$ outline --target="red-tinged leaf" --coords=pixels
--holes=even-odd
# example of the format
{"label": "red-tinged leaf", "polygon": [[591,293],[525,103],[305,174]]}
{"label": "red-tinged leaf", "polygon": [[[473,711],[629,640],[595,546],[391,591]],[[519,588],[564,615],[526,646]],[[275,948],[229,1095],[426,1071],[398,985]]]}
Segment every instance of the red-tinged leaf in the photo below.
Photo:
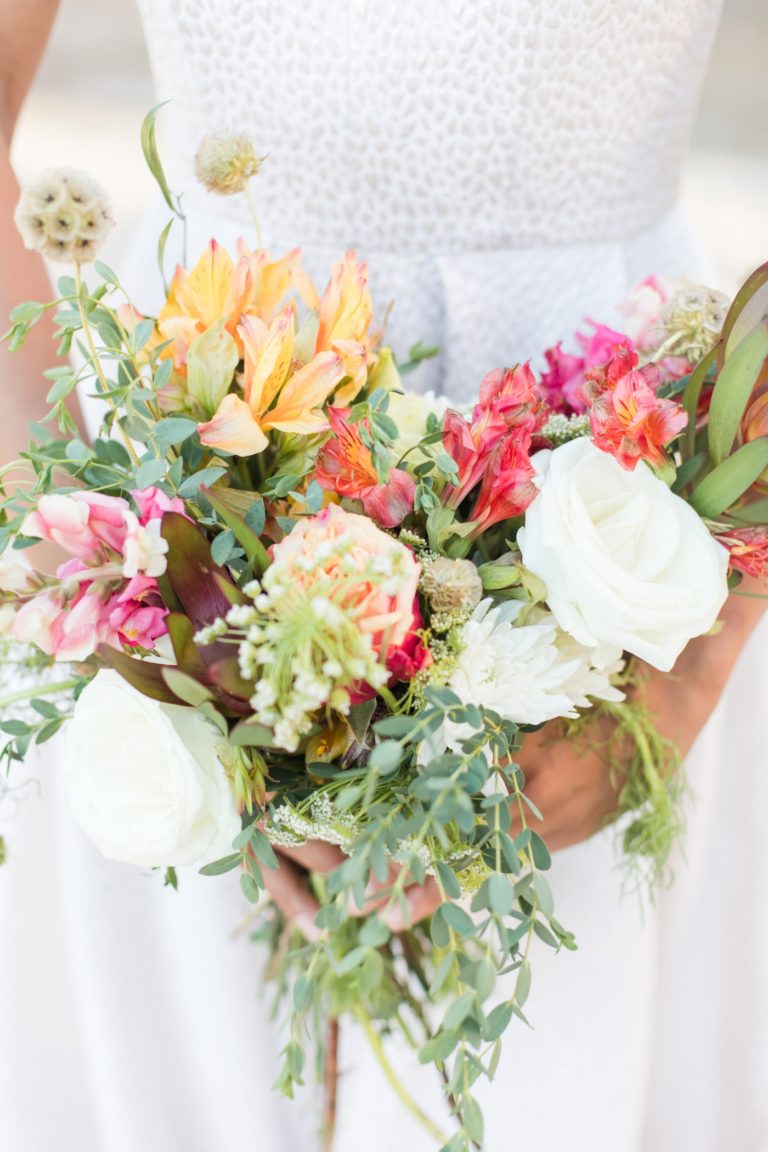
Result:
{"label": "red-tinged leaf", "polygon": [[167,616],[165,622],[179,669],[197,679],[206,679],[206,667],[200,651],[194,641],[194,628],[189,618],[179,612],[173,612]]}
{"label": "red-tinged leaf", "polygon": [[162,533],[169,545],[166,576],[174,594],[189,618],[195,631],[227,613],[232,603],[231,598],[222,591],[226,585],[235,586],[227,571],[213,561],[207,539],[202,531],[182,514],[166,513],[163,518]]}
{"label": "red-tinged leaf", "polygon": [[768,314],[768,263],[765,263],[753,272],[739,290],[732,303],[723,326],[719,356],[720,367],[726,355]]}
{"label": "red-tinged leaf", "polygon": [[682,398],[683,405],[688,415],[688,422],[681,443],[686,456],[691,456],[695,453],[696,447],[697,418],[699,402],[704,385],[717,359],[720,346],[719,342],[702,360],[697,366],[691,375],[685,387]]}
{"label": "red-tinged leaf", "polygon": [[163,674],[163,664],[134,658],[107,645],[101,645],[97,653],[102,663],[118,672],[125,680],[145,696],[166,703],[179,703],[178,699],[166,684]]}
{"label": "red-tinged leaf", "polygon": [[253,694],[254,685],[240,675],[238,658],[229,654],[225,659],[218,660],[209,666],[208,673],[211,684],[230,696],[240,700],[248,701]]}
{"label": "red-tinged leaf", "polygon": [[234,606],[243,604],[248,602],[248,599],[238,586],[232,581],[227,573],[223,578],[216,572],[213,577],[217,583],[222,594],[227,599],[229,606]]}

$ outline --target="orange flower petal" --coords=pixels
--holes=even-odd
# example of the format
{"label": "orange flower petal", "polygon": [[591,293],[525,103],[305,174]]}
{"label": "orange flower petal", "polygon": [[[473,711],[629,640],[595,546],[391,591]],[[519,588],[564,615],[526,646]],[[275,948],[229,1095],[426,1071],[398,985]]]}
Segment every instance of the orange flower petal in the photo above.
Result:
{"label": "orange flower petal", "polygon": [[231,452],[239,456],[250,456],[261,452],[268,446],[268,438],[254,417],[249,405],[232,392],[222,400],[217,411],[211,420],[197,425],[202,445]]}
{"label": "orange flower petal", "polygon": [[309,434],[328,428],[328,419],[325,413],[316,410],[324,403],[344,376],[344,368],[340,357],[332,352],[324,352],[315,356],[311,362],[293,375],[282,390],[275,406],[263,419],[264,426],[301,434]]}

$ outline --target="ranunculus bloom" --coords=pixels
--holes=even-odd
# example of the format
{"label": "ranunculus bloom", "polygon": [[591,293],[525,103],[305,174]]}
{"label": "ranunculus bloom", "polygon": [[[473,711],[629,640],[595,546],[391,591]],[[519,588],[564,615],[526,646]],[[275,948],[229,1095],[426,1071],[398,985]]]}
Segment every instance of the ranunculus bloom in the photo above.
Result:
{"label": "ranunculus bloom", "polygon": [[132,514],[126,501],[121,498],[93,492],[79,491],[69,494],[52,493],[41,496],[36,507],[26,518],[22,526],[22,534],[55,543],[70,554],[90,563],[96,563],[105,558],[105,548],[121,554],[127,530],[128,519]]}
{"label": "ranunculus bloom", "polygon": [[[312,558],[313,573],[318,571],[317,556],[322,557],[322,572],[332,576],[338,571],[339,580],[338,606],[343,609],[347,603],[354,604],[361,630],[370,634],[376,651],[386,650],[388,661],[399,647],[410,647],[409,637],[421,626],[415,609],[420,567],[409,548],[380,530],[368,517],[347,512],[339,506],[331,505],[318,515],[301,520],[289,535],[272,549],[273,564],[291,580],[303,585],[314,577],[302,565],[302,557]],[[347,564],[352,563],[363,574],[373,561],[392,565],[394,575],[383,582],[370,582],[362,576],[359,582],[350,579]],[[333,544],[342,536],[353,541],[352,548],[344,552],[343,561]]]}
{"label": "ranunculus bloom", "polygon": [[731,568],[751,577],[760,578],[768,578],[768,528],[764,526],[733,529],[717,535],[716,539],[728,549]]}
{"label": "ranunculus bloom", "polygon": [[[347,421],[349,410],[330,408],[328,412],[331,428],[331,437],[322,448],[317,458],[315,477],[320,486],[340,496],[361,501],[365,511],[380,527],[393,528],[400,524],[413,509],[415,494],[415,483],[409,472],[396,468],[391,468],[386,482],[381,482],[374,464],[371,452],[362,439],[360,426]],[[363,422],[363,428],[370,432],[367,422]]]}
{"label": "ranunculus bloom", "polygon": [[527,510],[524,527],[517,535],[525,566],[546,583],[548,605],[562,628],[582,644],[593,648],[604,643],[636,655],[662,671],[669,671],[690,639],[710,631],[727,596],[728,552],[711,535],[695,511],[676,495],[641,462],[634,471],[624,470],[613,457],[599,450],[588,438],[580,438],[534,457],[540,493]]}
{"label": "ranunculus bloom", "polygon": [[114,671],[102,669],[80,695],[69,729],[65,777],[72,811],[88,836],[105,857],[142,867],[171,866],[200,866],[227,853],[241,826],[230,784],[217,752],[223,738],[194,708],[159,703],[139,693]]}
{"label": "ranunculus bloom", "polygon": [[650,365],[638,369],[638,355],[624,346],[605,369],[594,369],[587,373],[583,389],[588,400],[592,437],[597,446],[615,457],[624,468],[632,470],[641,459],[661,468],[667,461],[665,446],[678,435],[687,424],[687,412],[675,401],[658,397],[656,391],[662,379],[658,366]]}

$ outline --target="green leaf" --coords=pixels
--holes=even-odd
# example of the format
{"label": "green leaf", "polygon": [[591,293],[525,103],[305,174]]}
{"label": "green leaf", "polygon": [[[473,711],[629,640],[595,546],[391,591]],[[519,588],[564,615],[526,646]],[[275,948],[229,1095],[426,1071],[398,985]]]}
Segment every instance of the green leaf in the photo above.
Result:
{"label": "green leaf", "polygon": [[229,559],[232,554],[236,544],[234,535],[231,530],[226,529],[217,536],[213,541],[211,547],[211,555],[215,562],[219,564],[225,564]]}
{"label": "green leaf", "polygon": [[450,903],[446,903],[441,906],[436,915],[441,913],[444,920],[453,930],[463,937],[469,937],[475,933],[475,926],[474,922],[467,912],[455,904]]}
{"label": "green leaf", "polygon": [[[226,468],[218,466],[209,466],[193,474],[185,479],[178,489],[179,495],[186,499],[195,495],[203,488],[207,488],[223,477],[226,473]],[[206,499],[211,499],[206,491]]]}
{"label": "green leaf", "polygon": [[761,438],[744,445],[712,471],[695,489],[691,498],[691,504],[700,515],[708,518],[717,517],[739,499],[754,483],[768,466],[768,438]]}
{"label": "green leaf", "polygon": [[442,1028],[449,1031],[460,1028],[467,1016],[472,1012],[475,999],[475,995],[474,991],[468,991],[455,999],[448,1008],[443,1019]]}
{"label": "green leaf", "polygon": [[249,721],[244,721],[235,726],[230,735],[230,742],[236,746],[249,746],[271,748],[275,746],[273,732],[263,725]]}
{"label": "green leaf", "polygon": [[407,737],[413,729],[414,725],[414,717],[401,715],[395,716],[393,715],[376,722],[374,729],[377,734],[388,737]]}
{"label": "green leaf", "polygon": [[99,260],[95,260],[93,266],[95,271],[104,281],[116,287],[119,287],[120,282],[115,272],[106,264]]}
{"label": "green leaf", "polygon": [[730,453],[744,413],[768,354],[768,322],[754,328],[727,357],[717,379],[713,393],[708,422],[708,441],[710,454],[715,464],[720,464]]}
{"label": "green leaf", "polygon": [[241,863],[241,856],[239,852],[224,857],[218,860],[212,862],[200,868],[199,873],[204,876],[217,876],[233,870]]}
{"label": "green leaf", "polygon": [[696,430],[699,400],[705,383],[716,362],[718,353],[717,344],[702,360],[691,375],[684,388],[682,399],[682,403],[688,415],[688,423],[685,430],[682,443],[685,448],[686,455],[691,455],[695,450]]}
{"label": "green leaf", "polygon": [[243,873],[240,878],[240,883],[243,893],[248,901],[252,903],[257,903],[261,896],[259,885],[252,875],[247,873]]}
{"label": "green leaf", "polygon": [[514,892],[513,887],[505,875],[494,873],[483,884],[487,886],[488,900],[491,910],[494,914],[500,917],[507,916],[514,906]]}
{"label": "green leaf", "polygon": [[174,215],[181,216],[175,199],[168,185],[157,147],[156,140],[156,119],[158,112],[170,101],[164,101],[150,110],[143,122],[141,128],[141,144],[145,159],[151,173],[156,181],[166,203]]}
{"label": "green leaf", "polygon": [[134,658],[107,645],[101,645],[96,652],[102,663],[118,672],[129,683],[144,695],[161,702],[177,704],[179,700],[167,685],[163,676],[163,666],[153,662]]}
{"label": "green leaf", "polygon": [[459,1035],[455,1032],[440,1031],[419,1050],[418,1057],[421,1064],[442,1063],[450,1056],[459,1040]]}
{"label": "green leaf", "polygon": [[530,962],[526,959],[522,959],[515,986],[515,1003],[518,1008],[523,1007],[528,997],[531,985],[531,969]]}
{"label": "green leaf", "polygon": [[312,1002],[314,991],[314,986],[310,977],[304,973],[299,976],[294,985],[293,990],[293,1002],[294,1012],[303,1013],[308,1009]]}
{"label": "green leaf", "polygon": [[371,752],[369,759],[369,766],[376,769],[380,775],[387,776],[398,770],[402,755],[402,751],[399,744],[394,741],[385,741],[375,746]]}
{"label": "green leaf", "polygon": [[258,573],[264,572],[269,565],[269,557],[256,532],[249,526],[245,520],[229,507],[225,501],[221,499],[216,491],[206,488],[204,493],[205,497],[233,534],[235,538],[244,550],[248,559],[254,566],[254,570]]}
{"label": "green leaf", "polygon": [[768,263],[764,263],[752,273],[736,294],[726,317],[721,334],[721,346],[724,352],[730,352],[732,346],[739,343],[744,333],[745,319],[748,324],[753,315],[756,305],[762,315],[765,311],[762,291],[768,283]]}
{"label": "green leaf", "polygon": [[164,477],[166,470],[166,461],[153,458],[145,461],[136,469],[135,478],[136,486],[140,491],[153,486]]}
{"label": "green leaf", "polygon": [[504,1032],[510,1023],[513,1012],[512,1005],[507,1001],[496,1006],[488,1015],[485,1021],[482,1029],[483,1039],[487,1042],[492,1042],[498,1039]]}
{"label": "green leaf", "polygon": [[209,689],[191,676],[174,667],[162,666],[163,679],[176,697],[188,705],[195,708],[206,701],[213,699],[213,695]]}
{"label": "green leaf", "polygon": [[155,440],[159,447],[163,449],[182,443],[195,433],[197,429],[197,422],[185,417],[167,417],[159,422],[154,429]]}
{"label": "green leaf", "polygon": [[13,324],[33,325],[41,319],[45,312],[45,308],[42,304],[33,301],[29,301],[20,304],[13,308],[10,313],[10,319]]}

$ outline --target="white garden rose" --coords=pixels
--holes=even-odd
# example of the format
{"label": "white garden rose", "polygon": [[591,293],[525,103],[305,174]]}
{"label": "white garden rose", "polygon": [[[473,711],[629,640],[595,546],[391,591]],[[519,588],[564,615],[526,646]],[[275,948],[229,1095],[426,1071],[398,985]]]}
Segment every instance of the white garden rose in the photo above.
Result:
{"label": "white garden rose", "polygon": [[525,566],[547,585],[547,603],[562,628],[585,646],[612,645],[637,656],[660,670],[669,671],[690,639],[710,631],[727,596],[728,551],[715,541],[695,511],[672,491],[641,461],[633,472],[623,469],[612,456],[600,450],[586,437],[534,456],[539,494],[528,509],[518,540]]}
{"label": "white garden rose", "polygon": [[113,670],[101,670],[80,695],[68,733],[66,776],[71,809],[88,836],[107,858],[144,867],[201,865],[227,854],[241,826],[230,785],[217,751],[223,738],[194,708],[160,703],[142,695]]}

